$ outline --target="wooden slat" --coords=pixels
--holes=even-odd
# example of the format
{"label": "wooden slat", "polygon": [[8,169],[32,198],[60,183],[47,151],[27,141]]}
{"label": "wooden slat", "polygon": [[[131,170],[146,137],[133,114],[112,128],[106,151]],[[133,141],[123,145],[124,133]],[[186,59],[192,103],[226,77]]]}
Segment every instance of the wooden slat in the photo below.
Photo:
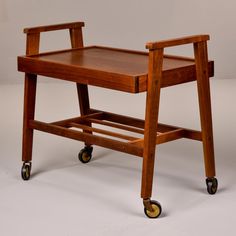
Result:
{"label": "wooden slat", "polygon": [[182,129],[178,129],[176,130],[164,133],[161,134],[156,137],[156,144],[160,144],[175,140],[182,138],[183,138],[184,130]]}
{"label": "wooden slat", "polygon": [[[121,115],[104,111],[100,111],[95,109],[91,109],[92,112],[103,112],[103,119],[106,120],[129,126],[138,128],[143,129],[144,127],[144,120],[132,117]],[[202,139],[202,133],[199,131],[194,130],[176,126],[164,124],[162,123],[158,123],[157,130],[157,132],[163,133],[174,130],[178,129],[182,129],[184,130],[183,134],[184,138],[186,138],[201,141]],[[143,134],[142,130],[140,133],[142,132]]]}
{"label": "wooden slat", "polygon": [[140,138],[129,142],[130,144],[134,144],[138,146],[143,147],[143,143],[144,139],[142,138]]}
{"label": "wooden slat", "polygon": [[130,136],[121,134],[105,130],[97,128],[91,127],[73,122],[68,125],[71,127],[79,128],[85,131],[87,131],[103,134],[115,137],[122,139],[129,140],[134,140],[137,138]]}
{"label": "wooden slat", "polygon": [[95,113],[96,112],[103,112],[104,114],[103,119],[106,120],[117,123],[127,125],[129,126],[143,129],[144,127],[144,120],[127,116],[117,114],[109,112],[93,109],[91,109],[91,112]]}
{"label": "wooden slat", "polygon": [[73,130],[59,126],[34,120],[31,120],[29,123],[30,128],[60,136],[73,139],[76,140],[82,141],[86,143],[90,143],[96,145],[108,148],[114,150],[142,157],[143,153],[143,149],[134,145],[128,143],[115,140],[100,136]]}
{"label": "wooden slat", "polygon": [[66,127],[71,127],[68,125],[72,122],[81,122],[83,123],[86,119],[91,118],[101,118],[103,116],[103,112],[96,112],[98,113],[93,113],[91,114],[78,117],[62,120],[50,123],[53,125],[61,126]]}
{"label": "wooden slat", "polygon": [[[171,131],[164,133],[158,133],[156,139],[156,144],[160,144],[165,143],[171,141],[178,140],[176,139],[184,138],[183,133],[184,135],[184,130],[182,129],[179,129]],[[144,145],[144,139],[142,138],[128,142],[131,144],[134,144],[140,147],[143,147]]]}
{"label": "wooden slat", "polygon": [[73,117],[75,118],[71,118],[63,120],[57,121],[56,121],[49,124],[59,126],[66,127],[71,127],[68,125],[72,122],[79,122],[81,119],[81,117]]}
{"label": "wooden slat", "polygon": [[186,138],[195,140],[200,141],[202,140],[202,135],[201,131],[194,130],[176,126],[164,124],[162,123],[158,123],[158,132],[165,133],[171,131],[173,131],[179,129],[183,130],[183,137]]}
{"label": "wooden slat", "polygon": [[[71,122],[83,124],[87,121],[116,128],[121,129],[128,131],[137,133],[142,134],[144,133],[143,127],[144,125],[144,120],[139,119],[131,117],[120,115],[103,111],[95,110],[96,109],[91,109],[92,114],[91,114],[84,116],[67,119],[50,123],[50,124],[55,125],[66,127],[71,127]],[[179,129],[183,130],[182,134],[184,139],[185,138],[191,139],[195,140],[202,141],[202,133],[199,131],[194,130],[176,126],[164,124],[162,123],[158,123],[158,125],[157,132],[162,133],[164,133],[177,130]],[[101,120],[101,119],[105,119],[106,120]]]}
{"label": "wooden slat", "polygon": [[197,131],[188,129],[184,129],[184,138],[186,138],[198,141],[202,141],[202,133],[201,131]]}
{"label": "wooden slat", "polygon": [[132,127],[126,125],[122,125],[120,124],[107,121],[101,120],[91,118],[87,119],[93,123],[101,124],[102,125],[109,126],[115,128],[124,130],[136,133],[143,134],[144,134],[144,130],[142,129],[140,129]]}

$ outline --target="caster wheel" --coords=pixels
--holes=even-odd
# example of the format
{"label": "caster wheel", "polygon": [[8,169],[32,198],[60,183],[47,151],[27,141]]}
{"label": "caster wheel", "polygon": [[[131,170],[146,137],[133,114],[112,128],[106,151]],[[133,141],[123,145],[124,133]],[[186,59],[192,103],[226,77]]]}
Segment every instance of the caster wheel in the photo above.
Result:
{"label": "caster wheel", "polygon": [[81,150],[78,155],[79,160],[83,163],[87,163],[91,160],[92,156],[93,147],[91,146],[86,146],[82,149]]}
{"label": "caster wheel", "polygon": [[216,193],[217,191],[218,186],[218,182],[216,178],[214,177],[212,178],[207,178],[206,181],[207,189],[208,193],[212,195]]}
{"label": "caster wheel", "polygon": [[152,200],[150,200],[151,208],[152,206],[153,211],[148,210],[145,206],[144,209],[144,211],[145,215],[149,218],[158,218],[160,215],[162,211],[162,209],[160,203],[156,201]]}
{"label": "caster wheel", "polygon": [[21,175],[23,180],[28,180],[30,179],[31,167],[31,162],[24,162],[21,170]]}

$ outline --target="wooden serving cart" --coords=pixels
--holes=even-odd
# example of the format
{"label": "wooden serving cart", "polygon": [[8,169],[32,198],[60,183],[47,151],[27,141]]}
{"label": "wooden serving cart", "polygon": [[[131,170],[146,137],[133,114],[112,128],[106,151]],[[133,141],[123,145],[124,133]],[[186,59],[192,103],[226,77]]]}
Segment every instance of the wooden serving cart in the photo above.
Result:
{"label": "wooden serving cart", "polygon": [[[23,151],[22,156],[23,164],[21,172],[22,178],[26,180],[30,179],[33,138],[33,131],[37,130],[85,142],[85,147],[79,152],[79,160],[83,163],[89,162],[92,156],[92,145],[96,145],[142,157],[142,173],[141,196],[143,200],[145,214],[151,218],[157,218],[161,213],[161,206],[157,201],[151,200],[154,168],[155,152],[156,145],[178,139],[185,138],[201,141],[203,145],[207,189],[210,195],[217,192],[217,180],[215,176],[215,170],[212,121],[209,79],[214,73],[214,66],[213,61],[208,61],[207,48],[208,35],[198,35],[163,41],[147,43],[146,48],[150,51],[144,52],[97,46],[83,47],[82,31],[83,22],[70,23],[30,28],[23,29],[27,36],[26,55],[18,57],[18,70],[25,73],[23,133]],[[75,82],[77,87],[81,116],[50,123],[34,120],[37,75]],[[201,131],[192,130],[180,127],[158,123],[158,114],[161,88],[197,80],[201,125]],[[146,111],[144,120],[112,113],[91,108],[89,102],[88,85],[92,85],[115,90],[132,93],[146,92]],[[63,50],[43,53],[39,53],[40,37],[41,32],[58,30],[69,29],[72,49]],[[193,43],[194,53],[193,59],[183,57],[164,55],[164,48]],[[99,124],[105,127],[111,127],[131,132],[135,135],[128,135],[94,127],[93,124]],[[143,138],[134,136],[141,133]]]}

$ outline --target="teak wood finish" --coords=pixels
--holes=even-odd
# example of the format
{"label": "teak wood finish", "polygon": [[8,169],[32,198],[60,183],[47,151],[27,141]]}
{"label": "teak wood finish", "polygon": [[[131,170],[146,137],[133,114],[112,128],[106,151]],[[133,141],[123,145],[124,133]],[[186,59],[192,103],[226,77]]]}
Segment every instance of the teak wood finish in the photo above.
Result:
{"label": "teak wood finish", "polygon": [[[141,196],[144,200],[145,209],[153,211],[149,200],[152,194],[152,189],[156,144],[159,144],[182,138],[186,138],[201,141],[203,145],[206,176],[211,178],[215,177],[215,170],[213,136],[209,78],[214,75],[214,66],[213,61],[208,61],[207,46],[208,35],[199,35],[151,43],[147,43],[146,47],[149,51],[148,53],[128,50],[96,46],[84,47],[82,33],[83,22],[72,23],[37,27],[24,29],[27,36],[26,55],[18,57],[18,70],[25,73],[24,109],[23,130],[23,145],[22,160],[29,163],[32,159],[33,133],[34,129],[77,140],[82,141],[88,146],[93,144],[138,156],[143,157]],[[48,123],[34,120],[37,74],[53,78],[76,82],[81,116],[65,120]],[[188,82],[197,80],[201,125],[201,131],[192,130],[158,123],[158,118],[160,95],[161,88]],[[93,85],[133,93],[146,92],[146,112],[144,120],[98,110],[90,108],[88,85]],[[39,53],[40,33],[49,31],[69,29],[72,49],[43,53]],[[164,48],[176,46],[185,44],[193,44],[194,52],[194,59],[176,56],[164,55]],[[131,132],[135,135],[128,135],[93,127],[92,124],[97,124]]]}

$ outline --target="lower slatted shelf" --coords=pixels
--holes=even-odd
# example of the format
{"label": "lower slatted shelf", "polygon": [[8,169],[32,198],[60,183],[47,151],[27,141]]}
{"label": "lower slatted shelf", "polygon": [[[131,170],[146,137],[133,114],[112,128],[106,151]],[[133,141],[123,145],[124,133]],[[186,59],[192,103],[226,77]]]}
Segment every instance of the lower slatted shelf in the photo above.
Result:
{"label": "lower slatted shelf", "polygon": [[[47,123],[35,120],[31,120],[29,124],[30,128],[41,131],[81,141],[87,143],[96,145],[142,157],[143,155],[144,141],[145,129],[144,131],[145,124],[144,120],[135,118],[92,109],[91,109],[89,114],[82,116],[64,120],[58,121],[51,123]],[[156,144],[160,144],[182,138],[187,138],[202,141],[202,135],[200,131],[191,130],[179,127],[162,124],[158,124]],[[129,135],[109,130],[112,128],[125,131],[136,135]],[[104,127],[104,129],[93,127],[94,124]]]}

